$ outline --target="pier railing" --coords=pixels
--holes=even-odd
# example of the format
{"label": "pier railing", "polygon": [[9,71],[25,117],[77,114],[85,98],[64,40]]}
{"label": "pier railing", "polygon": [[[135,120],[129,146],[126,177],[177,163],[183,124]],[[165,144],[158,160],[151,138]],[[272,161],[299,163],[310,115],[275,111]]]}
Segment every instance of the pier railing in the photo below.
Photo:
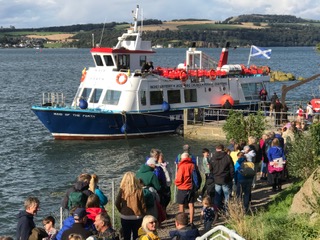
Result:
{"label": "pier railing", "polygon": [[[213,108],[202,108],[188,109],[186,115],[187,113],[187,125],[194,124],[200,124],[204,125],[207,124],[222,125],[225,121],[230,111],[237,111],[242,112],[245,116],[251,114],[256,114],[261,111],[265,117],[266,116],[270,122],[275,120],[275,112],[269,110],[270,103],[266,102],[261,102],[257,108],[241,109],[235,109]],[[286,104],[288,108],[288,112],[280,112],[281,117],[280,122],[281,124],[283,119],[287,119],[290,121],[294,121],[297,115],[297,111],[300,105],[305,107],[307,101],[287,101]]]}

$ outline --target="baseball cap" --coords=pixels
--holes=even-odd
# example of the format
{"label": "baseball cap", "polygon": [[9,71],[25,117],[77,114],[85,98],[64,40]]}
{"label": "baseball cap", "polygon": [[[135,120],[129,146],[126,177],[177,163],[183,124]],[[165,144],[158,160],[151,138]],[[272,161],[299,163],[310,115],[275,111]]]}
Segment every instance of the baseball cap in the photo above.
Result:
{"label": "baseball cap", "polygon": [[78,208],[74,211],[73,215],[74,219],[81,219],[87,215],[87,213],[85,209],[83,208]]}

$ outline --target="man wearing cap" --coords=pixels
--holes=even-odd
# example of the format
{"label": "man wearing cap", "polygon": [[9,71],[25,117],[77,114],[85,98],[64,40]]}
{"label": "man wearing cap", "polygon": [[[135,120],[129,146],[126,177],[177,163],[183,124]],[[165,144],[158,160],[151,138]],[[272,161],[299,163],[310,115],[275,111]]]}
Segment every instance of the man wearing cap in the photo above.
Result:
{"label": "man wearing cap", "polygon": [[81,235],[84,240],[93,234],[88,230],[86,230],[84,226],[87,220],[87,213],[85,209],[83,208],[78,208],[74,211],[73,215],[75,222],[70,229],[67,230],[63,232],[61,240],[68,240],[70,234],[77,234]]}
{"label": "man wearing cap", "polygon": [[155,158],[151,157],[147,160],[146,164],[141,165],[141,166],[136,175],[137,178],[142,180],[142,181],[145,186],[152,187],[158,191],[160,190],[161,186],[157,177],[154,173],[154,170],[157,165],[158,167],[158,164]]}

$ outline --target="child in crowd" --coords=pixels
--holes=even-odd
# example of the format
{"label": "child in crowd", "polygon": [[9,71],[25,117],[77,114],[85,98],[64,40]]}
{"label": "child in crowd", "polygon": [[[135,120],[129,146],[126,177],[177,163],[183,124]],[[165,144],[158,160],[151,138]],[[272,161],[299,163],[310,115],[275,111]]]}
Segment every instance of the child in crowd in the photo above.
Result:
{"label": "child in crowd", "polygon": [[204,221],[204,232],[205,232],[209,231],[214,223],[216,222],[217,218],[218,215],[216,213],[214,207],[212,207],[212,205],[211,200],[209,196],[205,196],[207,197],[204,197],[202,202],[203,206],[201,213],[201,216]]}
{"label": "child in crowd", "polygon": [[50,216],[46,216],[48,217],[45,217],[42,221],[44,227],[48,235],[49,236],[43,239],[48,240],[50,240],[55,239],[56,235],[57,235],[58,231],[59,230],[55,229],[55,221],[54,217]]}

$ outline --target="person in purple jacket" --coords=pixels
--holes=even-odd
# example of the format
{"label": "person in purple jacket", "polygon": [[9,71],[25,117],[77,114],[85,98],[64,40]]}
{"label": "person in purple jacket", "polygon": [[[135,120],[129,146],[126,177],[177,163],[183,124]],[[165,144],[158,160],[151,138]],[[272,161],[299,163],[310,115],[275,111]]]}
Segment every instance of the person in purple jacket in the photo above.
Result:
{"label": "person in purple jacket", "polygon": [[[283,170],[283,166],[285,163],[285,156],[284,151],[282,147],[280,147],[279,139],[275,137],[272,141],[271,146],[268,151],[267,154],[269,162],[268,163],[268,181],[272,186],[272,191],[281,190],[282,178]],[[275,171],[271,170],[270,166],[275,167],[279,170]]]}

